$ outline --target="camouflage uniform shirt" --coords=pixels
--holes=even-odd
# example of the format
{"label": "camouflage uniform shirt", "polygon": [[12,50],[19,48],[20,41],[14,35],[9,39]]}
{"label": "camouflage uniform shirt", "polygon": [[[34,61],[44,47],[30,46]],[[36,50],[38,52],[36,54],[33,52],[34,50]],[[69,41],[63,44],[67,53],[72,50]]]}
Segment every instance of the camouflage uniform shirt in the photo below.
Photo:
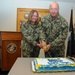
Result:
{"label": "camouflage uniform shirt", "polygon": [[65,50],[64,52],[65,48],[65,42],[68,32],[68,24],[64,18],[60,15],[57,15],[59,16],[55,19],[52,19],[51,15],[49,14],[42,19],[43,24],[42,25],[44,33],[46,36],[46,40],[47,44],[50,44],[51,46],[50,50],[47,52],[45,52],[45,56],[48,57],[63,57],[65,53],[64,54]]}
{"label": "camouflage uniform shirt", "polygon": [[35,45],[40,42],[39,41],[39,40],[44,39],[46,39],[43,37],[45,37],[43,33],[40,25],[35,24],[33,25],[28,22],[24,22],[24,24],[22,26],[21,31],[23,35],[23,38],[21,46],[22,52],[23,57],[38,57],[40,48]]}

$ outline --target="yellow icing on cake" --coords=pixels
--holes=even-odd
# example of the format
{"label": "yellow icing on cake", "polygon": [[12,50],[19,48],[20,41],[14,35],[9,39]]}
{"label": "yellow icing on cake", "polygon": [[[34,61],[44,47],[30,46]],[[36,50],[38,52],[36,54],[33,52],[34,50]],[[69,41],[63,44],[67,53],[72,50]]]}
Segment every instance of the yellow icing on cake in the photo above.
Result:
{"label": "yellow icing on cake", "polygon": [[36,64],[37,69],[38,68],[41,67],[41,64]]}

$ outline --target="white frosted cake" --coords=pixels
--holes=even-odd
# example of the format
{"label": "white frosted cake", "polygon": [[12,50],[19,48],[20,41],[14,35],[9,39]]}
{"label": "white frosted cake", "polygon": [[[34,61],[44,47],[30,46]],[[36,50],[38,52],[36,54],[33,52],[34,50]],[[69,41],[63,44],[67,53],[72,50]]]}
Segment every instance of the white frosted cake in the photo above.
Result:
{"label": "white frosted cake", "polygon": [[51,72],[64,71],[75,71],[75,62],[67,58],[34,58],[34,60],[32,62],[32,68],[34,72]]}

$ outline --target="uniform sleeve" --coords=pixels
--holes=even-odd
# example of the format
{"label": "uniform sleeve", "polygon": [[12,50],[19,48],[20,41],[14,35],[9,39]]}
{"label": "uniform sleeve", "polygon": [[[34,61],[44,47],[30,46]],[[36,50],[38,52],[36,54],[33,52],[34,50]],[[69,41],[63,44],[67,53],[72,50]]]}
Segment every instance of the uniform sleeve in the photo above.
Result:
{"label": "uniform sleeve", "polygon": [[49,44],[51,44],[51,48],[61,46],[64,44],[68,34],[68,24],[65,20],[63,23],[62,21],[62,30],[61,30],[59,35],[54,41]]}
{"label": "uniform sleeve", "polygon": [[49,26],[51,25],[49,21],[44,17],[43,19],[42,17],[42,30],[45,37],[45,40],[47,44],[47,40],[48,36],[47,38],[48,35],[46,34],[49,34],[50,30]]}
{"label": "uniform sleeve", "polygon": [[47,32],[48,27],[50,24],[48,20],[46,20],[48,19],[44,17],[43,19],[42,17],[42,28],[45,34],[46,30]]}
{"label": "uniform sleeve", "polygon": [[25,38],[26,41],[35,46],[36,46],[37,42],[34,40],[33,39],[33,35],[32,35],[30,30],[29,30],[27,25],[23,24],[21,30],[22,33],[24,38]]}
{"label": "uniform sleeve", "polygon": [[39,40],[44,40],[45,41],[46,40],[45,35],[43,31],[42,26],[41,26],[39,30]]}

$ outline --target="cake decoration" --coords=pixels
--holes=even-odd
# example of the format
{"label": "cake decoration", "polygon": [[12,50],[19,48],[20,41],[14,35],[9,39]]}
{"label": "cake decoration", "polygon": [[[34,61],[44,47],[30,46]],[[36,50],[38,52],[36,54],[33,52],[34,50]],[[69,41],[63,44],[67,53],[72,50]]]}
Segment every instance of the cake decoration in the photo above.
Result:
{"label": "cake decoration", "polygon": [[32,70],[35,72],[51,72],[64,71],[75,71],[75,62],[67,58],[34,58],[34,60],[32,62]]}

